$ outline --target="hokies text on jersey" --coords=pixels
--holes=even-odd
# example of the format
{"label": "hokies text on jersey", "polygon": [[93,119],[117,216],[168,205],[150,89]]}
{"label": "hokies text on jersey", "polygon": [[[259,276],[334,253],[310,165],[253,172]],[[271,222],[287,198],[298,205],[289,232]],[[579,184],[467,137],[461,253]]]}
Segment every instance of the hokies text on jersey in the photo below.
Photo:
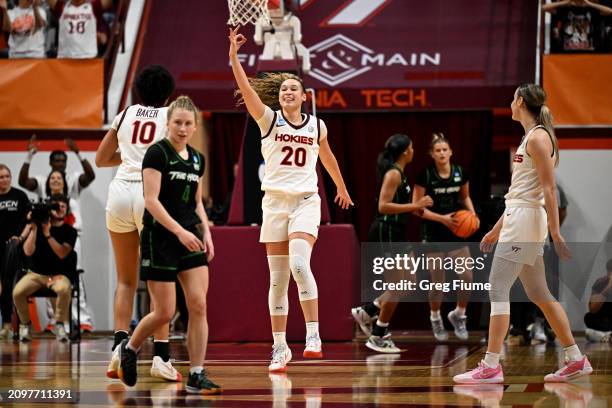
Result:
{"label": "hokies text on jersey", "polygon": [[280,134],[276,134],[274,140],[280,142],[289,142],[301,144],[312,145],[314,144],[314,138],[300,135]]}

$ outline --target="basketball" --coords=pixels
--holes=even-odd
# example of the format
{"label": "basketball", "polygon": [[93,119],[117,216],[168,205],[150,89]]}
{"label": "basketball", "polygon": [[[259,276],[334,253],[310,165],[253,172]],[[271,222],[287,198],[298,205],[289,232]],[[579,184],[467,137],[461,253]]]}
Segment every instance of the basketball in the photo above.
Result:
{"label": "basketball", "polygon": [[458,222],[456,228],[452,231],[455,235],[461,238],[467,238],[474,234],[478,229],[477,224],[478,226],[477,216],[469,210],[460,210],[455,213],[454,217]]}

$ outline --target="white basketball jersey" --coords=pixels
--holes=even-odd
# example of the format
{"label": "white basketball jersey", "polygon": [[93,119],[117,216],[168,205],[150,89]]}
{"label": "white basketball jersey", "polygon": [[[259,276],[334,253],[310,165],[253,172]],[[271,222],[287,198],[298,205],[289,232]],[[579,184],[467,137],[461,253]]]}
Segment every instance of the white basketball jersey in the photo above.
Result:
{"label": "white basketball jersey", "polygon": [[281,111],[276,111],[270,127],[267,134],[262,134],[261,149],[265,164],[264,174],[261,189],[267,191],[285,192],[290,194],[311,193],[318,192],[316,166],[318,158],[321,123],[316,117],[303,114],[303,123],[295,127],[285,119]]}
{"label": "white basketball jersey", "polygon": [[535,129],[544,127],[539,125],[531,129],[524,137],[513,158],[513,168],[511,181],[511,185],[508,192],[505,196],[506,202],[513,205],[544,206],[544,199],[543,190],[538,177],[532,158],[526,153],[526,148],[529,138]]}
{"label": "white basketball jersey", "polygon": [[116,130],[119,148],[121,155],[122,162],[114,178],[125,180],[142,180],[142,163],[146,150],[153,144],[166,137],[167,111],[168,107],[154,108],[136,104],[128,107],[117,115],[112,123],[111,128]]}
{"label": "white basketball jersey", "polygon": [[97,43],[97,23],[92,4],[87,1],[78,7],[73,5],[69,0],[65,5],[59,21],[58,58],[95,58],[98,52]]}

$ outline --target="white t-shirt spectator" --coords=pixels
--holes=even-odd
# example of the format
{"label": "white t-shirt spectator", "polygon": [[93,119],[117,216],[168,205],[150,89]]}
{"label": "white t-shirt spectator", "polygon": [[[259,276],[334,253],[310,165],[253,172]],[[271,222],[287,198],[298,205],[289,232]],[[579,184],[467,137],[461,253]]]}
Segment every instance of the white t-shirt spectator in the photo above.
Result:
{"label": "white t-shirt spectator", "polygon": [[[45,41],[44,28],[35,29],[35,19],[33,7],[25,8],[15,7],[7,11],[11,25],[11,32],[8,43],[9,47],[9,58],[45,58]],[[46,24],[47,19],[45,9],[38,7],[39,14]]]}
{"label": "white t-shirt spectator", "polygon": [[58,50],[57,58],[94,58],[98,55],[97,38],[97,28],[102,12],[101,5],[99,0],[87,1],[78,6],[74,5],[71,1],[62,2],[58,2],[57,6],[60,12],[59,25]]}

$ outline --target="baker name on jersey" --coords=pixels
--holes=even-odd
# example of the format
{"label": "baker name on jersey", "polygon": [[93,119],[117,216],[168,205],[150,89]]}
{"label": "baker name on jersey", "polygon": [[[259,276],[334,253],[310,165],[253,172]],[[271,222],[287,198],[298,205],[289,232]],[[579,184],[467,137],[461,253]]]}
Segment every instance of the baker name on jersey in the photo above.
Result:
{"label": "baker name on jersey", "polygon": [[174,171],[170,171],[169,174],[171,178],[171,180],[186,180],[190,182],[198,182],[199,178],[197,174]]}
{"label": "baker name on jersey", "polygon": [[67,20],[89,20],[95,17],[91,14],[87,13],[79,13],[71,14],[67,13],[62,16],[62,19]]}
{"label": "baker name on jersey", "polygon": [[453,193],[459,192],[461,187],[459,186],[455,186],[451,187],[439,188],[434,188],[433,190],[434,194],[438,194]]}
{"label": "baker name on jersey", "polygon": [[277,134],[275,137],[275,141],[284,142],[290,142],[309,145],[313,145],[314,143],[314,138],[305,136],[298,135],[282,134]]}
{"label": "baker name on jersey", "polygon": [[137,111],[136,116],[139,117],[153,118],[157,118],[159,111],[158,109],[147,109],[139,108]]}

